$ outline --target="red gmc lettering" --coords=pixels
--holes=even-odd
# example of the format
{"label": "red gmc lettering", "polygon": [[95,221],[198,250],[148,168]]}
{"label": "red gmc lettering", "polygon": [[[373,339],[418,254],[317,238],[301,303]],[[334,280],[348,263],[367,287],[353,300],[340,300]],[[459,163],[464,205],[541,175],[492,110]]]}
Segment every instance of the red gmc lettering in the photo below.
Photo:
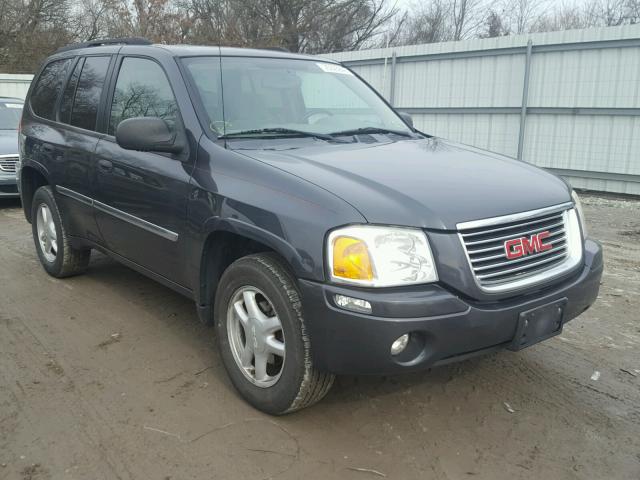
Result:
{"label": "red gmc lettering", "polygon": [[504,246],[506,255],[508,259],[514,259],[523,256],[523,251],[522,246],[521,239],[513,239],[505,242]]}
{"label": "red gmc lettering", "polygon": [[550,232],[549,231],[545,231],[543,232],[542,232],[537,235],[538,241],[538,247],[539,247],[538,251],[545,251],[549,250],[553,248],[552,244],[550,244],[544,243],[544,240],[550,236]]}
{"label": "red gmc lettering", "polygon": [[504,244],[505,254],[508,259],[516,259],[530,254],[549,250],[553,248],[552,244],[544,243],[544,240],[550,236],[550,231],[545,231],[538,234],[535,234],[529,237],[524,237],[508,240]]}

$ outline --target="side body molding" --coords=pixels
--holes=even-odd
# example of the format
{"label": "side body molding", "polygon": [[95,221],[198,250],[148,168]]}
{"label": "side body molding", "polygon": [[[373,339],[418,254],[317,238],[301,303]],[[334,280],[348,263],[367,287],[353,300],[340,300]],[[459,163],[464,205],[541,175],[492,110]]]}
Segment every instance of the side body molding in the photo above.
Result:
{"label": "side body molding", "polygon": [[89,206],[92,206],[97,209],[138,227],[160,236],[173,242],[177,241],[179,237],[178,233],[173,232],[162,227],[110,206],[67,188],[60,186],[56,186],[56,191],[60,194],[66,196]]}

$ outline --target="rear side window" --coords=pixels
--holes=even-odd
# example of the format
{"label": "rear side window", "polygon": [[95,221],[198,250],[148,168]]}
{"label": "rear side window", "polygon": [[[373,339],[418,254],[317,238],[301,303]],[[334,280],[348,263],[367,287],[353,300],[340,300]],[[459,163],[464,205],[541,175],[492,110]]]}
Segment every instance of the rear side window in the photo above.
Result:
{"label": "rear side window", "polygon": [[99,104],[110,60],[110,56],[97,56],[95,57],[87,57],[84,62],[78,81],[71,111],[70,124],[88,130],[95,130]]}
{"label": "rear side window", "polygon": [[43,70],[37,81],[30,99],[31,107],[36,115],[46,119],[55,120],[55,107],[62,88],[63,83],[66,77],[67,70],[71,63],[71,59],[64,59],[55,61],[48,64]]}
{"label": "rear side window", "polygon": [[71,76],[64,90],[60,107],[60,121],[67,124],[70,122],[71,112],[79,77],[85,60],[82,57],[77,63]]}
{"label": "rear side window", "polygon": [[154,61],[141,58],[128,57],[123,59],[116,83],[110,115],[108,133],[114,136],[118,125],[123,120],[134,117],[158,117],[164,120],[174,132],[178,114],[178,107],[169,82],[162,68]]}

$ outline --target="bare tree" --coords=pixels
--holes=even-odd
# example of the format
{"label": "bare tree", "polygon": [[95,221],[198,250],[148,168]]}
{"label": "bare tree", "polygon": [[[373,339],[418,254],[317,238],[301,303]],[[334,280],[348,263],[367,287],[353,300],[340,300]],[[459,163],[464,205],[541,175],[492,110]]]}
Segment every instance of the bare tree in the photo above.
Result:
{"label": "bare tree", "polygon": [[636,7],[640,4],[640,0],[593,0],[585,4],[565,4],[557,6],[539,17],[529,30],[537,32],[608,26],[637,23],[640,19],[639,11],[634,12],[634,3]]}
{"label": "bare tree", "polygon": [[640,23],[640,0],[627,0],[625,7],[627,13],[626,14],[628,23],[635,24]]}
{"label": "bare tree", "polygon": [[478,11],[481,5],[480,0],[450,0],[450,15],[452,26],[452,39],[457,41],[466,38],[475,34],[482,23],[483,19]]}
{"label": "bare tree", "polygon": [[42,58],[50,54],[59,46],[69,42],[73,38],[68,28],[67,20],[69,15],[69,2],[65,0],[2,0],[0,7],[0,71],[24,73],[31,72],[36,69]]}
{"label": "bare tree", "polygon": [[627,0],[602,0],[592,3],[592,13],[599,24],[606,26],[617,26],[624,23],[627,15],[627,4]]}
{"label": "bare tree", "polygon": [[557,4],[550,0],[441,0],[419,0],[402,12],[392,0],[0,0],[0,72],[33,72],[42,60],[60,46],[72,42],[108,37],[143,36],[157,42],[226,45],[249,47],[285,47],[291,51],[312,53],[359,49],[369,46],[388,46],[449,41],[478,37],[490,37],[519,33],[640,23],[640,0],[562,0],[570,3]]}
{"label": "bare tree", "polygon": [[392,37],[385,38],[389,45],[403,45],[458,40],[475,34],[482,22],[478,8],[480,0],[429,0],[428,2],[413,6],[395,25]]}
{"label": "bare tree", "polygon": [[505,0],[503,3],[503,10],[505,13],[507,21],[509,25],[509,30],[516,34],[522,34],[533,30],[535,25],[537,25],[545,15],[545,9],[548,5],[548,0]]}
{"label": "bare tree", "polygon": [[485,38],[490,38],[508,35],[510,33],[507,26],[505,26],[502,16],[494,10],[490,10],[485,21],[486,32],[481,36]]}

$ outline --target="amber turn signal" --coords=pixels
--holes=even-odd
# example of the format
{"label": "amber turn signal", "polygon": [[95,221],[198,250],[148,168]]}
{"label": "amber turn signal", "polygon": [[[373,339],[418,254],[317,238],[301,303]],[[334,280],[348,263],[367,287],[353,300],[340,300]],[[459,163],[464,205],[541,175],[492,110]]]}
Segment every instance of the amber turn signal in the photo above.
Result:
{"label": "amber turn signal", "polygon": [[340,236],[333,239],[333,275],[336,277],[355,280],[372,280],[374,277],[372,264],[366,243],[359,239],[346,236]]}

